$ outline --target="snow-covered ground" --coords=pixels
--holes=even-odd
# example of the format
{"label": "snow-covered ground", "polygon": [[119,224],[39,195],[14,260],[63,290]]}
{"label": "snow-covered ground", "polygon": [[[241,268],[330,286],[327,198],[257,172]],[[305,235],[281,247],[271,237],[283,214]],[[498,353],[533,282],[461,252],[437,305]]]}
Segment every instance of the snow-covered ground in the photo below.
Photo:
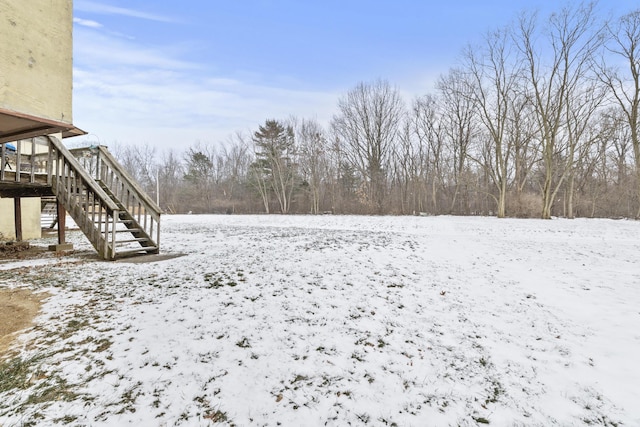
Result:
{"label": "snow-covered ground", "polygon": [[50,293],[34,328],[19,337],[20,356],[30,370],[25,385],[0,395],[0,426],[29,424],[116,425],[156,426],[230,424],[241,426],[392,425],[407,426],[540,425],[640,425],[640,222],[620,220],[535,220],[447,217],[276,216],[164,216],[162,252],[187,254],[179,258],[144,264],[98,261],[83,236],[73,233],[79,251],[72,257],[0,263],[0,287],[24,287]]}

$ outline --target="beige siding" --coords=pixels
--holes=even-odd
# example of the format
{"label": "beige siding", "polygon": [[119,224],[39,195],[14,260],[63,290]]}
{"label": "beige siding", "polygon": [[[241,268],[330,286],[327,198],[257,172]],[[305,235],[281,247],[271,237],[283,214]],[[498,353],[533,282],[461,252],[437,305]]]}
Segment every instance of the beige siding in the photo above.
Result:
{"label": "beige siding", "polygon": [[[41,220],[40,207],[41,199],[37,197],[21,198],[22,222],[22,228],[23,240],[37,239],[41,238]],[[10,198],[0,198],[0,240],[15,240],[14,206],[14,200]]]}
{"label": "beige siding", "polygon": [[1,0],[0,5],[0,108],[57,121],[72,123],[72,0]]}

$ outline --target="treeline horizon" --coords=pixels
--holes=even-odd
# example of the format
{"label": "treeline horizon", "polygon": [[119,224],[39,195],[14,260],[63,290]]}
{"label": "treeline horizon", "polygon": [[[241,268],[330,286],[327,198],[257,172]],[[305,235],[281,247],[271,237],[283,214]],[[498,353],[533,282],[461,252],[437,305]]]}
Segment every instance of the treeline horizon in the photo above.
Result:
{"label": "treeline horizon", "polygon": [[387,80],[360,83],[338,99],[336,113],[325,127],[313,118],[290,117],[280,118],[266,117],[262,125],[248,133],[237,132],[222,144],[193,144],[183,152],[170,151],[159,153],[151,144],[111,147],[116,157],[166,213],[322,213],[351,214],[494,215],[500,217],[640,217],[640,9],[604,22],[596,16],[594,3],[578,3],[545,16],[525,11],[511,25],[487,32],[481,43],[464,48],[457,66],[440,76],[432,92],[418,95],[408,103]]}

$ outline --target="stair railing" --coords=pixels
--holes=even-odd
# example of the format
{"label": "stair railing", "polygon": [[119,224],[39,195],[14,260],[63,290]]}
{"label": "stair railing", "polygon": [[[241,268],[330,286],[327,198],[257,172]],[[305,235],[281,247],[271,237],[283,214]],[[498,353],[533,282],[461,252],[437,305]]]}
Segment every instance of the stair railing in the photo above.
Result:
{"label": "stair railing", "polygon": [[148,237],[154,240],[156,248],[160,248],[160,222],[161,210],[158,206],[137,183],[104,146],[98,146],[96,171],[100,180],[119,201],[122,205],[121,208],[127,211],[138,224]]}
{"label": "stair railing", "polygon": [[116,255],[116,229],[120,208],[83,168],[69,150],[56,137],[46,136],[49,144],[47,167],[47,184],[51,185],[54,193],[93,245],[103,259],[114,259]]}
{"label": "stair railing", "polygon": [[121,204],[121,212],[128,212],[145,234],[155,242],[155,246],[159,249],[160,239],[160,222],[161,210],[158,206],[137,183],[135,179],[126,171],[105,146],[93,146],[68,150],[73,154],[84,169],[102,183],[108,190]]}

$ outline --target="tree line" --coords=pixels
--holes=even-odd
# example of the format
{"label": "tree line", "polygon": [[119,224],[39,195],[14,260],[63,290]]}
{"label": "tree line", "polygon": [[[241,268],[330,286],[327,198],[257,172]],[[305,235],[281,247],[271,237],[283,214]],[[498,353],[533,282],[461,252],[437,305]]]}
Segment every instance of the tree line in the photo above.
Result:
{"label": "tree line", "polygon": [[158,153],[151,145],[116,147],[115,155],[150,194],[157,196],[162,210],[177,213],[258,213],[440,214],[533,217],[640,217],[640,10],[604,22],[597,18],[595,3],[580,3],[562,9],[544,18],[534,12],[521,13],[511,25],[487,32],[480,43],[463,50],[458,65],[439,77],[432,93],[420,95],[407,103],[396,88],[384,80],[360,83],[337,100],[337,109],[329,124],[323,125],[313,118],[269,118],[253,132],[233,134],[223,145],[194,144],[181,154],[174,151]]}

